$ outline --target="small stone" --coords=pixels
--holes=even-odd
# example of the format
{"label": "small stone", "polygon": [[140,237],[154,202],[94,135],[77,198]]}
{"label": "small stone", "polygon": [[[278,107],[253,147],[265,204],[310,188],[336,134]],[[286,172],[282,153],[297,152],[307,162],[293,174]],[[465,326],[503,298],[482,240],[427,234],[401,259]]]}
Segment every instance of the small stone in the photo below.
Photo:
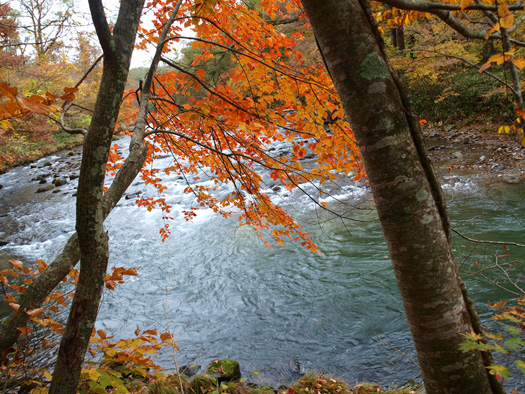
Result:
{"label": "small stone", "polygon": [[70,176],[69,174],[69,179],[72,180],[79,178],[79,175],[77,174],[71,174]]}
{"label": "small stone", "polygon": [[36,193],[40,193],[48,191],[54,189],[54,185],[50,184],[45,184],[47,185],[42,186],[37,189]]}
{"label": "small stone", "polygon": [[184,365],[179,368],[179,372],[184,375],[188,377],[190,377],[195,376],[201,367],[200,365]]}
{"label": "small stone", "polygon": [[480,157],[479,160],[480,161],[482,162],[486,160],[486,155],[485,157],[484,155]]}
{"label": "small stone", "polygon": [[50,162],[45,162],[43,165],[43,167],[47,167],[52,166],[52,163]]}
{"label": "small stone", "polygon": [[458,151],[459,152],[456,152],[453,154],[455,158],[460,159],[460,160],[463,159],[463,155],[462,153]]}

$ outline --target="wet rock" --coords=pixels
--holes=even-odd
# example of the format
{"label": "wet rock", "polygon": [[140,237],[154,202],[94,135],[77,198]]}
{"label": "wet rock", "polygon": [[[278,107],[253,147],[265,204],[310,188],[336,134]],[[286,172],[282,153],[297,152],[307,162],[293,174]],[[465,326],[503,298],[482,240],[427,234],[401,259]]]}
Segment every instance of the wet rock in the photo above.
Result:
{"label": "wet rock", "polygon": [[0,189],[4,188],[2,187],[4,186],[0,184]]}
{"label": "wet rock", "polygon": [[308,153],[308,154],[301,158],[298,159],[301,160],[311,159],[315,157],[315,154],[313,153]]}
{"label": "wet rock", "polygon": [[196,375],[200,369],[202,367],[199,365],[184,365],[179,368],[179,372],[184,375],[188,377],[192,377]]}
{"label": "wet rock", "polygon": [[281,187],[279,186],[274,186],[273,188],[272,186],[272,191],[273,191],[277,193],[280,191],[281,191]]}
{"label": "wet rock", "polygon": [[54,185],[50,184],[47,184],[42,186],[37,189],[36,193],[40,193],[52,190],[53,188],[54,190]]}
{"label": "wet rock", "polygon": [[52,163],[50,162],[45,162],[43,165],[43,167],[48,167],[52,166]]}
{"label": "wet rock", "polygon": [[0,239],[0,246],[5,246],[9,244],[9,242],[5,241],[1,241]]}
{"label": "wet rock", "polygon": [[224,359],[221,359],[210,362],[204,373],[214,378],[219,382],[232,381],[241,378],[240,367],[238,362],[234,360]]}
{"label": "wet rock", "polygon": [[72,151],[69,151],[67,154],[68,157],[71,157],[75,155],[76,154]]}
{"label": "wet rock", "polygon": [[79,178],[79,175],[77,174],[70,174],[69,177],[70,180],[73,180]]}
{"label": "wet rock", "polygon": [[62,186],[68,183],[67,182],[65,179],[58,178],[54,178],[52,182],[52,184],[56,186],[57,187]]}
{"label": "wet rock", "polygon": [[520,177],[516,175],[508,175],[503,177],[503,182],[510,184],[516,184],[520,183]]}

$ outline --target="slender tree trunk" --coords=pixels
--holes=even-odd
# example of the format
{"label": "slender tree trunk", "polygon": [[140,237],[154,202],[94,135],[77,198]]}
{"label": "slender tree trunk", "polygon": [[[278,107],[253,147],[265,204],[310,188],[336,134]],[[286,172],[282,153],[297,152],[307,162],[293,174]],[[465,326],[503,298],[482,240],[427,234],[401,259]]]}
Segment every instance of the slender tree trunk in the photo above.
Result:
{"label": "slender tree trunk", "polygon": [[100,0],[90,0],[89,4],[94,23],[104,54],[103,74],[92,120],[84,145],[77,196],[77,216],[76,225],[80,248],[80,274],[67,325],[60,347],[50,390],[50,394],[67,393],[75,393],[81,368],[96,318],[103,289],[109,255],[108,238],[103,225],[104,220],[103,185],[110,146],[129,70],[130,62],[144,0],[130,0],[121,3],[118,18],[112,34],[105,17],[103,6]]}
{"label": "slender tree trunk", "polygon": [[[0,354],[7,354],[9,350],[16,342],[22,333],[16,327],[24,327],[28,322],[30,318],[26,311],[42,307],[46,298],[58,285],[76,265],[80,258],[80,252],[77,233],[70,238],[60,253],[43,273],[35,279],[32,286],[28,287],[25,292],[20,295],[17,301],[20,307],[17,313],[13,312],[0,326]],[[136,131],[130,145],[130,154],[119,170],[103,200],[104,210],[104,219],[111,212],[140,171],[146,158],[147,148],[142,142],[145,127],[141,129]]]}
{"label": "slender tree trunk", "polygon": [[451,251],[445,207],[440,197],[440,191],[422,146],[417,121],[411,116],[398,82],[391,71],[366,0],[303,0],[303,4],[349,119],[362,154],[379,216],[390,252],[394,269],[418,356],[427,394],[459,393],[466,394],[494,393],[480,352],[463,352],[458,348],[463,339],[461,334],[472,331],[471,319],[462,293],[456,265]]}
{"label": "slender tree trunk", "polygon": [[[145,161],[147,154],[147,145],[143,142],[145,135],[146,121],[151,88],[156,70],[169,29],[174,21],[182,2],[179,0],[173,9],[170,18],[167,22],[159,38],[159,44],[154,58],[152,62],[141,93],[139,111],[129,146],[129,154],[125,161],[118,171],[110,187],[104,195],[102,204],[103,208],[103,214],[104,220],[121,198],[124,193],[140,171]],[[25,311],[41,307],[45,299],[56,287],[65,276],[74,268],[80,257],[80,250],[76,232],[69,240],[60,254],[40,276],[36,278],[31,287],[19,297],[18,302],[20,306],[18,313],[13,313],[3,323],[0,327],[0,354],[7,354],[20,336],[20,332],[16,327],[23,327],[29,322],[29,316]]]}

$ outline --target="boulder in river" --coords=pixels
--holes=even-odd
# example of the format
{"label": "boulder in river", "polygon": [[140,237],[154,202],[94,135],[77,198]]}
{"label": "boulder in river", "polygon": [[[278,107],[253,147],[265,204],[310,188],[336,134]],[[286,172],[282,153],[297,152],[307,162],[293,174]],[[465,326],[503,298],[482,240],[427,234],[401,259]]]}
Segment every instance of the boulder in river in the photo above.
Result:
{"label": "boulder in river", "polygon": [[47,184],[42,186],[37,189],[36,193],[40,193],[48,191],[54,189],[54,185],[50,184]]}
{"label": "boulder in river", "polygon": [[206,374],[216,379],[218,383],[226,381],[231,381],[239,379],[241,376],[240,370],[240,366],[238,362],[234,360],[224,359],[218,359],[212,361],[205,370],[205,374]]}
{"label": "boulder in river", "polygon": [[67,184],[67,181],[65,179],[59,178],[54,178],[52,182],[52,184],[56,186],[57,187]]}

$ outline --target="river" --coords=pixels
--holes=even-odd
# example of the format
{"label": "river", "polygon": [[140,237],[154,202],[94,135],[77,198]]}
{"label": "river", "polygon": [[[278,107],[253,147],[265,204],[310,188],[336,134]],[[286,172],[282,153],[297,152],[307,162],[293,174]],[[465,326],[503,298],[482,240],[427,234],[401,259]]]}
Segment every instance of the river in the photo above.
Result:
{"label": "river", "polygon": [[[239,227],[237,218],[224,219],[207,210],[200,211],[192,223],[183,221],[181,211],[193,204],[193,196],[183,194],[184,185],[181,179],[170,177],[164,181],[169,188],[168,200],[174,207],[170,238],[162,244],[158,233],[163,224],[161,213],[136,207],[132,198],[122,200],[106,221],[111,251],[110,266],[140,267],[139,277],[131,277],[114,291],[105,290],[97,325],[118,338],[132,337],[138,323],[142,329],[159,327],[165,323],[163,304],[168,301],[167,317],[172,328],[176,328],[175,340],[179,347],[177,363],[205,365],[214,358],[233,358],[241,363],[244,376],[257,383],[286,384],[306,370],[322,371],[345,378],[352,383],[365,380],[386,384],[402,384],[410,379],[420,380],[419,371],[411,361],[386,345],[382,341],[411,356],[414,350],[387,250],[368,189],[347,181],[337,191],[337,198],[325,198],[331,208],[346,212],[347,219],[335,219],[314,206],[304,195],[269,189],[275,201],[291,211],[312,235],[322,255],[315,255],[292,243],[267,249],[250,228]],[[78,153],[70,158],[64,153],[43,159],[31,166],[16,168],[0,176],[0,240],[7,244],[0,248],[0,268],[12,257],[31,264],[38,257],[50,263],[74,230],[75,192],[76,180],[70,180],[56,192],[35,193],[39,185],[35,178],[52,172],[65,179],[78,170]],[[505,185],[489,188],[479,186],[475,180],[451,174],[444,182],[452,220],[465,235],[477,238],[523,242],[523,206],[524,184]],[[474,245],[455,237],[455,253],[465,272],[493,259],[510,251],[512,258],[525,260],[524,252],[512,247],[504,251],[501,246]],[[485,302],[513,297],[482,278],[470,276],[468,283],[485,320],[491,316]],[[154,359],[166,368],[173,368],[171,353],[167,350]],[[153,193],[137,180],[130,188],[129,195]],[[0,317],[8,312],[3,302]],[[249,374],[258,369],[259,375]]]}

